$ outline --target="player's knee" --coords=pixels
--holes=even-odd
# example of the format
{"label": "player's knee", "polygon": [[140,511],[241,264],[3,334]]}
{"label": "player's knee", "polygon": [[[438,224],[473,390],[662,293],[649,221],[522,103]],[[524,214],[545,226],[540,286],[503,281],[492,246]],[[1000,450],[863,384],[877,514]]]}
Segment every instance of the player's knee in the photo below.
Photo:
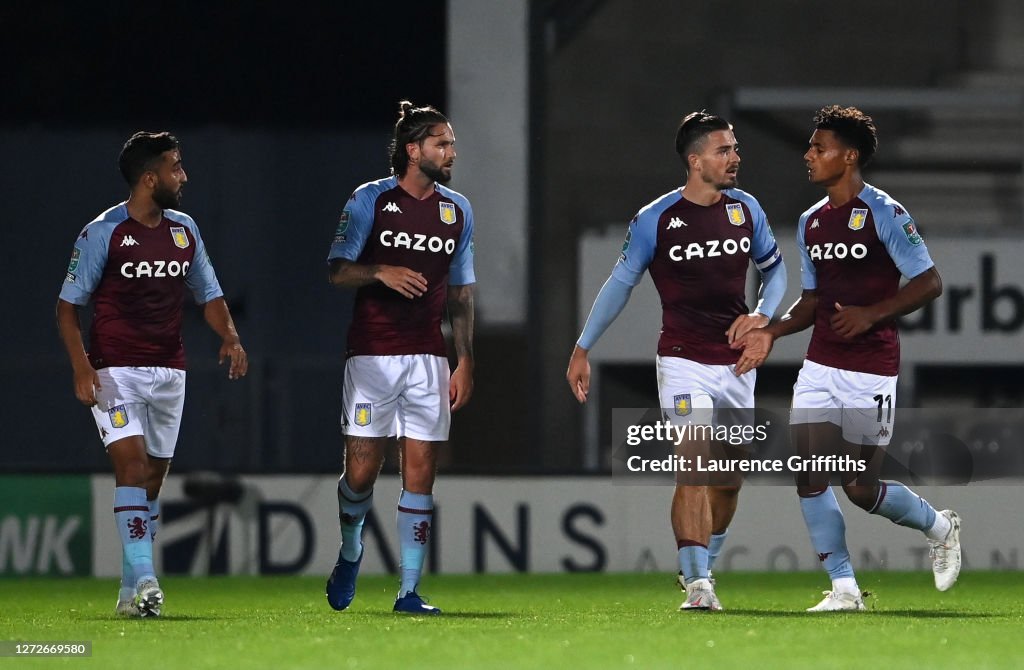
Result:
{"label": "player's knee", "polygon": [[844,485],[844,490],[849,500],[859,508],[869,511],[873,508],[878,496],[878,491],[877,486],[849,485]]}
{"label": "player's knee", "polygon": [[148,488],[147,470],[145,462],[135,460],[118,464],[115,468],[115,478],[117,486],[125,486],[143,488]]}

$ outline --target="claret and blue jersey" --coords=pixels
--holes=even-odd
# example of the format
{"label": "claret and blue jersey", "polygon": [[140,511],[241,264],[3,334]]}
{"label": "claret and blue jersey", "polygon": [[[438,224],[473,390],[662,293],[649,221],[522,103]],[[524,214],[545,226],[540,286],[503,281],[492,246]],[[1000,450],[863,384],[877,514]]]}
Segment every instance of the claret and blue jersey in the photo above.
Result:
{"label": "claret and blue jersey", "polygon": [[161,222],[152,229],[130,218],[124,202],[104,212],[82,230],[75,244],[60,296],[62,300],[80,306],[93,302],[93,316],[89,342],[89,360],[96,369],[112,366],[157,366],[185,369],[185,357],[181,334],[184,290],[188,286],[198,304],[204,304],[223,295],[197,226],[191,216],[165,208]]}
{"label": "claret and blue jersey", "polygon": [[764,212],[754,196],[737,189],[726,189],[716,204],[705,206],[688,201],[678,189],[657,199],[641,210],[630,224],[621,256],[612,273],[614,278],[630,286],[638,284],[645,271],[649,271],[663,305],[663,325],[658,347],[658,355],[683,357],[703,364],[726,365],[735,363],[740,353],[730,348],[725,333],[738,316],[748,313],[745,297],[747,271],[751,259],[763,274],[781,262],[781,256]]}
{"label": "claret and blue jersey", "polygon": [[930,269],[934,264],[910,214],[886,193],[866,183],[860,193],[849,202],[839,207],[832,207],[826,198],[816,203],[800,217],[797,233],[797,239],[801,257],[801,275],[803,290],[815,290],[818,296],[814,328],[807,355],[808,360],[831,367],[886,376],[896,376],[899,366],[899,341],[895,322],[880,323],[866,333],[851,339],[844,339],[831,328],[830,319],[836,312],[835,303],[845,306],[868,306],[894,296],[899,289],[901,276],[911,279]]}
{"label": "claret and blue jersey", "polygon": [[469,201],[462,195],[439,184],[431,195],[421,200],[406,193],[395,176],[361,185],[352,195],[342,213],[327,260],[343,259],[364,264],[379,264],[405,267],[421,273],[427,281],[427,293],[411,300],[378,282],[357,290],[353,318],[348,337],[348,355],[399,355],[418,354],[447,355],[441,325],[447,301],[447,287],[475,283],[472,240],[473,216]]}

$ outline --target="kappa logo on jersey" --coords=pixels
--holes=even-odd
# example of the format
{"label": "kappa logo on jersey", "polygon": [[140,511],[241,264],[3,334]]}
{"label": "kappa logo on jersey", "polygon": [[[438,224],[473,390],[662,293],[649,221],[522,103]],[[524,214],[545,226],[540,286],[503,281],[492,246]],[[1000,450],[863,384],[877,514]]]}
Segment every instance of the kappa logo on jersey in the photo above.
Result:
{"label": "kappa logo on jersey", "polygon": [[134,238],[132,235],[126,235],[122,240],[120,247],[131,246],[141,246]]}
{"label": "kappa logo on jersey", "polygon": [[685,246],[677,245],[670,247],[668,254],[670,259],[674,261],[690,260],[694,258],[711,258],[726,255],[733,255],[739,252],[748,253],[751,247],[751,241],[749,237],[744,237],[737,241],[733,239],[719,240],[708,240],[703,243],[697,242],[692,242]]}
{"label": "kappa logo on jersey", "polygon": [[923,241],[919,233],[916,228],[916,225],[913,219],[909,219],[902,227],[910,243],[915,246],[920,245]]}
{"label": "kappa logo on jersey", "polygon": [[187,275],[190,265],[188,261],[180,262],[176,260],[168,261],[157,260],[153,261],[126,262],[122,264],[120,270],[121,275],[127,278],[156,278],[177,277]]}
{"label": "kappa logo on jersey", "polygon": [[184,249],[189,246],[189,241],[184,227],[170,227],[170,232],[175,245],[179,248]]}
{"label": "kappa logo on jersey", "polygon": [[456,211],[454,203],[443,202],[439,202],[440,220],[444,223],[450,225],[456,223]]}
{"label": "kappa logo on jersey", "polygon": [[894,217],[901,216],[905,214],[906,212],[900,205],[896,204],[893,205],[894,209]]}
{"label": "kappa logo on jersey", "polygon": [[396,233],[390,230],[385,230],[380,233],[379,239],[381,244],[386,247],[403,248],[418,251],[428,251],[436,253],[443,251],[448,254],[453,254],[456,247],[456,242],[454,238],[445,239],[435,236],[428,236],[420,233],[410,234],[403,232]]}
{"label": "kappa logo on jersey", "polygon": [[829,242],[822,245],[816,244],[812,246],[808,249],[809,255],[812,261],[817,260],[842,260],[848,257],[860,260],[866,257],[868,250],[864,244],[858,243],[848,246],[844,243],[835,243]]}
{"label": "kappa logo on jersey", "polygon": [[389,202],[382,208],[382,212],[395,213],[402,213],[402,210],[393,202]]}
{"label": "kappa logo on jersey", "polygon": [[815,218],[812,222],[810,226],[810,229],[815,229],[820,227],[819,219]]}
{"label": "kappa logo on jersey", "polygon": [[110,408],[107,413],[111,424],[113,428],[122,428],[130,422],[127,414],[125,405],[121,404]]}
{"label": "kappa logo on jersey", "polygon": [[876,436],[877,437],[889,437],[890,433],[886,427],[882,426]]}
{"label": "kappa logo on jersey", "polygon": [[731,224],[737,226],[742,225],[746,221],[744,212],[741,203],[726,204],[726,213]]}
{"label": "kappa logo on jersey", "polygon": [[679,395],[675,395],[673,400],[675,413],[678,416],[688,416],[692,411],[691,394],[680,394]]}
{"label": "kappa logo on jersey", "polygon": [[674,229],[689,226],[684,221],[677,217],[673,217],[669,222],[666,229]]}
{"label": "kappa logo on jersey", "polygon": [[76,271],[78,267],[80,261],[81,251],[78,247],[74,247],[69,264],[67,271],[70,275]]}
{"label": "kappa logo on jersey", "polygon": [[864,227],[868,211],[867,209],[853,209],[847,226],[852,230],[860,230]]}
{"label": "kappa logo on jersey", "polygon": [[371,422],[371,415],[372,407],[371,403],[357,403],[355,406],[355,416],[354,421],[357,426],[368,426]]}

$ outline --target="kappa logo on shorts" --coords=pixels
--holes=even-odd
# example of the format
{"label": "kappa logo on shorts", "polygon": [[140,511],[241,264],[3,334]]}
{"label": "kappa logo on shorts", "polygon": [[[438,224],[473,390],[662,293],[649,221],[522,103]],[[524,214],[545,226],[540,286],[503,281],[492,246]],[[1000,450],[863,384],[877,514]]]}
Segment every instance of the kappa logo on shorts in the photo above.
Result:
{"label": "kappa logo on shorts", "polygon": [[121,404],[110,408],[107,413],[111,424],[113,428],[122,428],[129,423],[125,405]]}
{"label": "kappa logo on shorts", "polygon": [[680,394],[674,396],[674,402],[675,414],[678,416],[688,416],[692,411],[691,394]]}
{"label": "kappa logo on shorts", "polygon": [[170,232],[175,245],[179,248],[184,249],[189,246],[189,241],[184,227],[170,227]]}
{"label": "kappa logo on shorts", "polygon": [[355,406],[355,417],[354,421],[357,426],[368,426],[371,422],[371,413],[372,407],[371,403],[357,403]]}

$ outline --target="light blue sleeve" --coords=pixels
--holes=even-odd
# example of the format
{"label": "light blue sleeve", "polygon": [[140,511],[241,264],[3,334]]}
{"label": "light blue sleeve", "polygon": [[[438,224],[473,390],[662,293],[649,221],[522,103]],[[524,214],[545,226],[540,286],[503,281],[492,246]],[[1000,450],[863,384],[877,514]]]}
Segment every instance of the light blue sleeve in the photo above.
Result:
{"label": "light blue sleeve", "polygon": [[196,247],[191,265],[185,278],[186,284],[192,293],[197,304],[203,305],[216,298],[222,297],[223,293],[197,225],[194,220],[186,215],[182,215],[180,222],[188,226],[195,239]]}
{"label": "light blue sleeve", "polygon": [[377,196],[376,190],[364,186],[356,190],[347,203],[340,217],[328,256],[328,260],[341,259],[356,261],[362,252],[373,226],[373,205]]}
{"label": "light blue sleeve", "polygon": [[801,259],[801,281],[803,290],[816,290],[817,286],[816,277],[816,271],[808,251],[805,240],[805,232],[806,222],[810,212],[807,212],[800,217],[797,229],[797,244]]}
{"label": "light blue sleeve", "polygon": [[912,279],[934,266],[933,262],[913,219],[907,211],[898,205],[891,202],[887,205],[873,205],[872,210],[877,234],[893,261],[905,278]]}
{"label": "light blue sleeve", "polygon": [[632,291],[633,285],[624,282],[617,278],[613,273],[605,283],[596,298],[583,331],[576,344],[586,350],[592,348],[610,325],[621,312],[627,303]]}
{"label": "light blue sleeve", "polygon": [[96,221],[86,226],[75,242],[64,282],[59,295],[60,299],[76,305],[83,306],[87,304],[102,278],[108,255],[109,241],[116,223],[104,221]]}
{"label": "light blue sleeve", "polygon": [[761,271],[761,297],[754,311],[772,318],[785,295],[787,287],[787,279],[785,262],[781,258],[766,270]]}
{"label": "light blue sleeve", "polygon": [[456,201],[464,211],[464,227],[449,269],[449,285],[458,286],[475,283],[473,234],[474,230],[474,220],[471,206],[466,198],[457,198]]}
{"label": "light blue sleeve", "polygon": [[763,274],[774,266],[782,261],[782,256],[775,239],[764,211],[754,197],[745,198],[753,214],[753,236],[751,248],[751,255],[758,270]]}
{"label": "light blue sleeve", "polygon": [[640,281],[654,257],[657,234],[657,222],[660,214],[648,209],[640,213],[630,222],[619,259],[613,269],[611,276],[631,287],[636,286]]}

